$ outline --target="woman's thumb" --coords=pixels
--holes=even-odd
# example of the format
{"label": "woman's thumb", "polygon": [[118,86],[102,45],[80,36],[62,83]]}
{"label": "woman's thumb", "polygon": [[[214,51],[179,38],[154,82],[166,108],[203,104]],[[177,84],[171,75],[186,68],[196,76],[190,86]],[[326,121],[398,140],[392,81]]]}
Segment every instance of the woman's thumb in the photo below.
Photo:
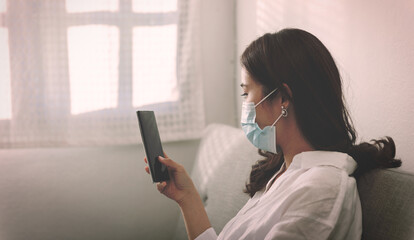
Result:
{"label": "woman's thumb", "polygon": [[176,169],[178,165],[178,164],[169,158],[165,158],[161,156],[158,157],[158,158],[162,164],[163,164],[174,169]]}

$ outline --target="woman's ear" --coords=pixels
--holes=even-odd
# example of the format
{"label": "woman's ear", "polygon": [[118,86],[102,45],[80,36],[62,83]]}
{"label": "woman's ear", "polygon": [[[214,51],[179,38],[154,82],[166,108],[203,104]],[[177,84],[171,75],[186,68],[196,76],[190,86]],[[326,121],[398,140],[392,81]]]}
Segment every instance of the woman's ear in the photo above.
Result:
{"label": "woman's ear", "polygon": [[289,108],[290,102],[290,101],[292,98],[292,92],[289,86],[285,83],[283,83],[283,88],[284,88],[288,95],[289,96],[286,96],[282,95],[282,104],[285,108]]}

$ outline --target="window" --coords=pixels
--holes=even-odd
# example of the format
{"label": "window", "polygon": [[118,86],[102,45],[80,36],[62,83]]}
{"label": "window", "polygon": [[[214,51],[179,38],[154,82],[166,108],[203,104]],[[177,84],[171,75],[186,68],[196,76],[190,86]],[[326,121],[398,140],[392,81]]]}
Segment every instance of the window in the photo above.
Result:
{"label": "window", "polygon": [[[177,20],[177,2],[172,0],[134,0],[122,7],[122,12],[119,11],[119,3],[115,0],[107,0],[98,5],[93,1],[66,0],[66,6],[68,13],[75,13],[77,20],[87,20],[94,23],[111,23],[115,25],[94,25],[90,24],[79,26],[75,24],[68,29],[69,72],[71,91],[71,112],[75,114],[118,107],[118,101],[126,98],[118,98],[118,94],[119,76],[118,66],[119,62],[119,39],[125,44],[130,45],[130,39],[120,39],[130,37],[132,32],[132,84],[128,84],[132,91],[132,103],[121,103],[138,107],[165,102],[178,101],[178,95],[176,85],[176,70]],[[132,20],[137,17],[137,21],[126,24],[118,22],[115,19],[128,14]],[[106,21],[101,21],[101,16],[96,16],[89,12],[108,11],[112,13],[105,16]],[[119,28],[126,34],[120,35]],[[130,54],[126,52],[125,57],[130,58]]]}
{"label": "window", "polygon": [[134,0],[132,1],[133,7],[133,12],[150,13],[171,12],[176,12],[177,10],[177,0]]}
{"label": "window", "polygon": [[119,51],[119,31],[116,27],[104,25],[86,25],[88,26],[72,27],[68,28],[68,44],[69,66],[69,72],[71,100],[71,114],[78,114],[108,108],[113,108],[117,107],[118,93],[118,73]]}
{"label": "window", "polygon": [[0,138],[0,147],[9,147],[130,144],[140,141],[135,111],[139,109],[155,110],[162,141],[186,139],[199,137],[204,125],[204,119],[198,58],[198,40],[196,32],[197,5],[188,0],[56,0],[52,1],[41,0],[33,4],[26,4],[20,1],[4,1],[0,1],[0,16],[5,20],[0,22],[0,50],[8,53],[0,56],[0,82],[2,101],[0,116],[0,131],[9,133],[8,137]]}
{"label": "window", "polygon": [[[137,107],[154,103],[163,102],[177,101],[178,99],[176,88],[176,69],[175,65],[176,51],[177,28],[175,24],[153,27],[134,27],[133,32],[133,105]],[[164,71],[157,71],[160,67]],[[151,82],[151,85],[147,85],[146,82]],[[170,39],[167,41],[164,39]]]}
{"label": "window", "polygon": [[98,4],[96,0],[67,0],[66,3],[66,9],[68,13],[79,13],[92,12],[107,11],[114,12],[119,11],[119,4],[118,0],[100,0]]}

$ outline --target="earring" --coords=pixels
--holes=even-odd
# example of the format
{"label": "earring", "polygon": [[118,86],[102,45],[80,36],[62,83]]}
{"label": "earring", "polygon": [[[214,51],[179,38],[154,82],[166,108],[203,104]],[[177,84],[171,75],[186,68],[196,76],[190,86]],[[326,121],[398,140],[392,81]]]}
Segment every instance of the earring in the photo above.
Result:
{"label": "earring", "polygon": [[281,109],[282,107],[282,116],[286,118],[288,116],[288,112],[286,108],[285,110],[285,108],[282,104]]}

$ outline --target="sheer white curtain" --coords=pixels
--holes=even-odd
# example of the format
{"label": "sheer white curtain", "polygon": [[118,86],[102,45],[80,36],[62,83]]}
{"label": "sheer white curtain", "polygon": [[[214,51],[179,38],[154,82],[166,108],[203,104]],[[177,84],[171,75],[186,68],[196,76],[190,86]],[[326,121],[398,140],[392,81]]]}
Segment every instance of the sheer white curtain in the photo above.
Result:
{"label": "sheer white curtain", "polygon": [[155,110],[162,140],[167,141],[197,138],[204,127],[204,115],[202,99],[198,31],[199,1],[184,0],[44,0],[0,0],[0,148],[17,147],[101,145],[138,143],[140,139],[135,110]]}

